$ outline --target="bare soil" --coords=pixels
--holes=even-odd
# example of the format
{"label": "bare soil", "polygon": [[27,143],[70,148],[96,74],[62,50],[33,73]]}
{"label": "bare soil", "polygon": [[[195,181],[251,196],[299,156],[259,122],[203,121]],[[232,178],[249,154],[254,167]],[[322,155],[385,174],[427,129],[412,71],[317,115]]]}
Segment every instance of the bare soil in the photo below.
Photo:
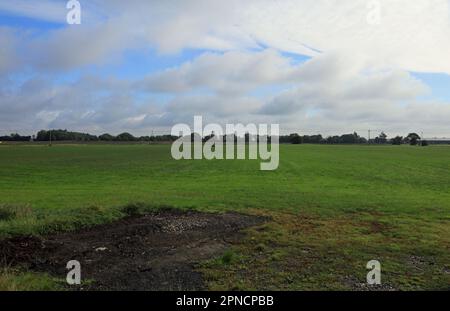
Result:
{"label": "bare soil", "polygon": [[159,211],[143,216],[129,217],[113,223],[94,227],[75,232],[61,233],[45,237],[17,237],[0,241],[0,258],[7,266],[21,266],[32,271],[45,272],[64,280],[67,274],[66,263],[71,260],[78,260],[81,264],[82,280],[86,281],[76,290],[206,290],[201,274],[195,269],[199,262],[222,255],[229,246],[238,242],[243,235],[241,230],[265,222],[266,218],[233,213],[215,214],[169,209]]}

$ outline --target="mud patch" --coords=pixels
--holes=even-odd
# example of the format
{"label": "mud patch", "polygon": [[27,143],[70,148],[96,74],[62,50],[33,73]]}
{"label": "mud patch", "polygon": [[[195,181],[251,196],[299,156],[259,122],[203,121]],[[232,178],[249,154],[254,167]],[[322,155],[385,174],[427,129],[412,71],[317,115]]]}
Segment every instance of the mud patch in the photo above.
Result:
{"label": "mud patch", "polygon": [[379,285],[370,285],[366,283],[362,282],[355,277],[353,276],[345,276],[343,280],[343,284],[345,284],[350,290],[355,291],[399,291],[395,287],[388,283],[383,283]]}
{"label": "mud patch", "polygon": [[237,243],[243,234],[240,230],[266,222],[266,218],[233,213],[217,214],[203,213],[192,211],[182,211],[169,209],[159,211],[142,216],[130,217],[110,224],[98,226],[82,231],[52,235],[44,238],[32,237],[19,237],[0,241],[0,258],[6,265],[21,266],[33,271],[46,272],[56,277],[65,279],[67,261],[77,260],[81,263],[83,280],[93,280],[77,289],[84,290],[200,290],[205,289],[201,274],[195,270],[196,265],[201,261],[221,255],[231,245]]}
{"label": "mud patch", "polygon": [[430,266],[435,266],[436,264],[435,260],[431,257],[425,257],[421,256],[411,255],[408,259],[407,263],[413,268],[416,270],[423,271],[427,270]]}

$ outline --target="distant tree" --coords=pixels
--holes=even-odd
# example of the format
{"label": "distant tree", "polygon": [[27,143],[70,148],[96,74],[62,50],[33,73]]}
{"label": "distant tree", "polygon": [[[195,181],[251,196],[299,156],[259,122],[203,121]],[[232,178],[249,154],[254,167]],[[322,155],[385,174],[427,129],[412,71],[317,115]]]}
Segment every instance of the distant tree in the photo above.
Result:
{"label": "distant tree", "polygon": [[[215,133],[213,131],[212,133],[203,137],[203,142],[207,142],[208,141],[217,135],[213,134]],[[249,142],[250,137],[248,132],[247,134],[246,132],[245,137],[245,142]]]}
{"label": "distant tree", "polygon": [[409,133],[406,138],[410,145],[417,145],[420,140],[421,139],[419,135],[415,133]]}
{"label": "distant tree", "polygon": [[424,147],[429,145],[428,141],[424,140],[421,140],[421,146],[425,146]]}
{"label": "distant tree", "polygon": [[328,138],[327,136],[326,143],[331,144],[339,144],[341,140],[340,141],[340,136],[329,136]]}
{"label": "distant tree", "polygon": [[279,138],[279,143],[285,143],[298,144],[302,143],[302,138],[299,134],[295,133],[292,133],[288,135],[280,135]]}
{"label": "distant tree", "polygon": [[136,141],[136,139],[132,134],[125,132],[116,136],[114,140],[117,141],[125,142]]}
{"label": "distant tree", "polygon": [[340,137],[340,143],[347,144],[354,144],[358,143],[360,138],[358,134],[355,132],[352,134],[345,134]]}
{"label": "distant tree", "polygon": [[42,130],[38,132],[36,138],[37,141],[48,141],[49,139],[49,132],[44,130]]}
{"label": "distant tree", "polygon": [[106,133],[104,134],[103,134],[99,136],[99,140],[104,141],[112,141],[116,138],[115,137],[107,133]]}
{"label": "distant tree", "polygon": [[385,144],[387,141],[387,135],[383,132],[381,132],[379,136],[375,138],[375,143],[380,144]]}
{"label": "distant tree", "polygon": [[137,139],[140,141],[147,142],[151,141],[151,137],[149,136],[142,136]]}
{"label": "distant tree", "polygon": [[31,140],[31,136],[22,136],[17,133],[13,133],[8,136],[2,136],[0,137],[0,141],[6,141],[23,142],[29,141]]}
{"label": "distant tree", "polygon": [[401,145],[403,141],[403,137],[401,136],[397,136],[391,140],[391,143],[394,145]]}
{"label": "distant tree", "polygon": [[51,136],[51,140],[56,141],[94,141],[99,140],[97,136],[84,133],[74,132],[58,129],[60,130],[54,130],[48,131],[42,130],[37,133],[36,140],[39,141],[49,141],[50,139],[50,134]]}
{"label": "distant tree", "polygon": [[321,134],[317,134],[319,135],[314,135],[308,136],[310,135],[305,135],[301,137],[302,143],[311,144],[318,144],[324,142],[324,140]]}
{"label": "distant tree", "polygon": [[290,142],[292,144],[302,144],[303,142],[303,140],[301,136],[295,133],[289,136]]}

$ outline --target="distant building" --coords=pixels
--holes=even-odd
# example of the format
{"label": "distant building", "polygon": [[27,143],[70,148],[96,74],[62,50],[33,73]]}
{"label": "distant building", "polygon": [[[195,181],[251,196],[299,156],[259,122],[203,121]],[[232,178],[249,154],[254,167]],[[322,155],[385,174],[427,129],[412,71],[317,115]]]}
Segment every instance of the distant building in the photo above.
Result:
{"label": "distant building", "polygon": [[426,138],[422,140],[424,140],[428,142],[430,144],[450,144],[450,138]]}

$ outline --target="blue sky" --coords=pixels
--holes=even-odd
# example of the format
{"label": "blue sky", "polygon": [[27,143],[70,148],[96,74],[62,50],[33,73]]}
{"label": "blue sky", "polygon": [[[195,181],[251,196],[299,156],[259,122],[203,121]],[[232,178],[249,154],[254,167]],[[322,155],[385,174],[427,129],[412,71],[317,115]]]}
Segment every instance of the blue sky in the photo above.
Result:
{"label": "blue sky", "polygon": [[12,27],[16,28],[31,29],[38,29],[43,31],[55,29],[62,28],[67,25],[64,23],[51,22],[28,17],[15,15],[5,11],[0,11],[0,25]]}
{"label": "blue sky", "polygon": [[432,99],[437,99],[435,100],[450,102],[450,75],[443,73],[413,73],[416,77],[428,85],[431,89],[431,94],[425,98]]}
{"label": "blue sky", "polygon": [[[392,15],[382,15],[380,25],[375,26],[361,18],[370,12],[357,1],[349,0],[331,9],[326,1],[320,0],[306,8],[302,2],[286,0],[275,5],[269,1],[227,4],[196,0],[171,5],[159,1],[133,2],[127,5],[118,0],[106,1],[101,0],[81,1],[83,21],[81,25],[68,25],[65,21],[65,0],[16,1],[0,2],[0,79],[4,95],[0,105],[0,131],[22,128],[27,132],[49,127],[66,127],[95,133],[129,131],[145,133],[154,128],[168,130],[175,122],[190,122],[196,114],[203,113],[207,120],[223,123],[228,121],[251,122],[279,122],[282,129],[318,132],[348,132],[370,128],[382,128],[393,135],[412,130],[428,132],[432,135],[450,135],[445,119],[450,113],[450,64],[448,59],[450,26],[447,1],[436,0],[435,8],[420,0],[407,7],[411,11],[379,10]],[[388,1],[381,0],[381,5],[390,6]],[[419,22],[413,15],[421,13]],[[434,32],[432,36],[421,29]]]}

